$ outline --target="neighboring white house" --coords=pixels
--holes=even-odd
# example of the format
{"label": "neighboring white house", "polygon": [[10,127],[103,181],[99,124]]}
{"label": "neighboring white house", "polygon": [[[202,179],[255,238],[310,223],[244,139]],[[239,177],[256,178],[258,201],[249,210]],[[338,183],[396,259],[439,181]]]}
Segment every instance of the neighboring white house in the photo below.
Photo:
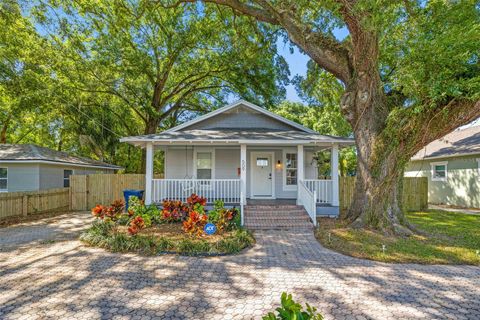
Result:
{"label": "neighboring white house", "polygon": [[428,177],[428,193],[429,203],[475,208],[480,208],[480,126],[473,126],[468,128],[458,129],[437,140],[429,144],[415,155],[411,160],[405,171],[405,176],[412,177],[420,176]]}
{"label": "neighboring white house", "polygon": [[[354,145],[354,139],[322,135],[297,123],[293,122],[246,101],[239,101],[161,133],[149,135],[126,137],[120,140],[146,149],[147,154],[145,199],[146,203],[159,203],[164,199],[184,199],[194,192],[206,197],[210,203],[219,198],[227,203],[243,205],[254,199],[269,199],[271,204],[273,199],[291,199],[304,206],[311,218],[318,214],[338,214],[339,199],[338,186],[338,151],[340,147]],[[331,148],[332,178],[327,180],[318,179],[314,152]],[[165,152],[165,179],[153,179],[153,153],[157,149]]]}
{"label": "neighboring white house", "polygon": [[54,188],[68,187],[70,182],[70,176],[74,174],[113,173],[121,167],[83,157],[72,156],[67,153],[56,151],[51,149],[30,144],[0,144],[0,192],[31,191]]}

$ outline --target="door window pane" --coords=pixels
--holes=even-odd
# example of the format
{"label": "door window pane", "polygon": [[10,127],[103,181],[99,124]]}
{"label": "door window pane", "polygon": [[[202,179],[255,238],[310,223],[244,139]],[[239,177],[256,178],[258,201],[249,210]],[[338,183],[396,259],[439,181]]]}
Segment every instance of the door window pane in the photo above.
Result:
{"label": "door window pane", "polygon": [[256,165],[260,167],[264,167],[268,166],[268,158],[257,158],[256,163]]}

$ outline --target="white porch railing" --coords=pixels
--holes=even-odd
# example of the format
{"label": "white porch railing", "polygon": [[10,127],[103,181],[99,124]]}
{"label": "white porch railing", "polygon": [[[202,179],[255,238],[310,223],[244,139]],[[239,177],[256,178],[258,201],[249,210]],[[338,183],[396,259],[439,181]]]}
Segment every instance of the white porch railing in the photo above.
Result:
{"label": "white porch railing", "polygon": [[298,184],[299,191],[298,194],[298,200],[299,204],[304,206],[304,207],[311,219],[315,227],[317,225],[316,214],[316,194],[309,190],[304,181],[300,180]]}
{"label": "white porch railing", "polygon": [[189,196],[193,193],[206,198],[209,204],[217,200],[221,200],[227,203],[240,203],[241,195],[241,180],[237,179],[152,179],[152,203],[160,203],[165,199],[186,201]]}
{"label": "white porch railing", "polygon": [[333,181],[331,180],[304,180],[306,186],[309,190],[310,191],[316,194],[316,202],[322,204],[332,204],[333,196]]}

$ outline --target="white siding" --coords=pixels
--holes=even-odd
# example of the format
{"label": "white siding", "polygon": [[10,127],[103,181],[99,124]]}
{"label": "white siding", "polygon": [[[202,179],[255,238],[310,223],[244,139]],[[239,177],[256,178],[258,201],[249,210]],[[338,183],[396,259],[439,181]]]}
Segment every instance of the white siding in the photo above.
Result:
{"label": "white siding", "polygon": [[183,179],[187,177],[191,178],[194,175],[193,170],[193,150],[191,146],[187,150],[184,148],[168,148],[166,152],[165,163],[165,177],[168,179]]}
{"label": "white siding", "polygon": [[[284,181],[283,174],[283,167],[284,163],[283,154],[283,150],[286,149],[296,152],[296,148],[288,147],[247,147],[247,197],[250,197],[250,162],[251,152],[274,152],[274,159],[272,159],[275,173],[275,186],[274,186],[276,198],[295,199],[298,193],[294,190],[284,190],[283,185]],[[193,171],[193,147],[184,148],[178,147],[169,147],[166,152],[165,165],[165,175],[167,179],[183,179],[186,177],[190,178],[196,174]],[[215,147],[215,178],[220,179],[239,179],[238,170],[240,166],[240,147]],[[316,179],[316,167],[311,165],[313,154],[313,150],[306,148],[304,157],[305,173],[305,179]],[[281,169],[275,168],[278,160],[283,164]]]}
{"label": "white siding", "polygon": [[56,165],[51,165],[42,164],[40,167],[40,189],[60,188],[63,187],[63,170],[68,168]]}
{"label": "white siding", "polygon": [[101,173],[114,173],[114,170],[102,169],[86,168],[82,167],[72,166],[57,164],[40,164],[39,167],[39,183],[40,189],[60,188],[64,187],[64,170],[72,170],[74,175],[96,174]]}
{"label": "white siding", "polygon": [[33,164],[0,164],[0,167],[4,167],[8,168],[8,192],[25,191],[32,191],[39,190],[39,165]]}
{"label": "white siding", "polygon": [[314,153],[314,152],[310,150],[305,150],[304,153],[304,160],[305,170],[304,175],[305,173],[305,179],[318,179],[318,171],[316,166],[314,162],[312,165],[312,161]]}
{"label": "white siding", "polygon": [[238,174],[238,169],[240,166],[240,149],[219,149],[221,148],[215,150],[215,174],[217,179],[240,179],[240,176]]}

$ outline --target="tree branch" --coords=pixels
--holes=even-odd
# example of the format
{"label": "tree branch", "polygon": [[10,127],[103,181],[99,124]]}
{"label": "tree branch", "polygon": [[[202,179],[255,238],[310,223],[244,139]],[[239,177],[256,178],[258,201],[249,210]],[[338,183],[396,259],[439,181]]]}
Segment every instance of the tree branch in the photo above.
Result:
{"label": "tree branch", "polygon": [[[254,1],[258,6],[249,5],[237,0],[201,0],[206,3],[213,3],[230,7],[235,11],[247,16],[253,17],[258,21],[280,26],[286,30],[289,36],[290,40],[304,51],[318,64],[323,68],[345,83],[349,81],[351,77],[351,71],[348,50],[339,42],[327,34],[317,31],[313,31],[294,16],[294,11],[289,8],[284,10],[276,7],[269,2],[264,0],[258,0]],[[182,3],[191,3],[201,1],[199,0],[180,0],[175,3],[167,7],[176,7]]]}
{"label": "tree branch", "polygon": [[[204,2],[217,4],[227,6],[244,15],[253,17],[259,21],[277,25],[279,24],[277,20],[271,16],[269,12],[260,8],[250,5],[241,2],[237,0],[201,0]],[[193,3],[201,1],[199,0],[180,0],[173,4],[164,6],[166,8],[173,8],[178,6],[183,3]]]}
{"label": "tree branch", "polygon": [[407,151],[412,156],[429,143],[440,138],[461,126],[467,124],[480,117],[480,100],[476,101],[452,99],[447,103],[432,108],[422,113],[422,116],[414,115],[409,123],[404,126],[406,132],[400,134],[405,137],[404,141],[410,140],[414,142]]}

